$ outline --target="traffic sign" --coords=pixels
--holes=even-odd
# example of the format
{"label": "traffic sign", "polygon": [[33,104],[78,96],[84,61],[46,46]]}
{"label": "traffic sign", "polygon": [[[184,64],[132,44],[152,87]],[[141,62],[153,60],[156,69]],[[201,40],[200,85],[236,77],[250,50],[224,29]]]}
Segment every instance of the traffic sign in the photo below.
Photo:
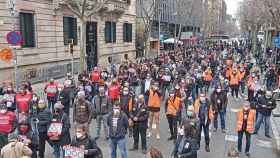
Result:
{"label": "traffic sign", "polygon": [[6,35],[7,41],[9,44],[14,45],[21,45],[23,41],[21,33],[17,31],[14,31],[10,32]]}

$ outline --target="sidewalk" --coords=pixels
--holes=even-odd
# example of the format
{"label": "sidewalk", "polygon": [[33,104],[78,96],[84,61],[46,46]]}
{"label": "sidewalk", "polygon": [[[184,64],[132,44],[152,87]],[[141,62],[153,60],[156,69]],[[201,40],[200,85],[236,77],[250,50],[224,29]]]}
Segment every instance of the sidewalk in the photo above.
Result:
{"label": "sidewalk", "polygon": [[277,102],[277,106],[275,110],[274,109],[272,115],[271,120],[271,124],[273,133],[276,141],[277,149],[279,152],[280,150],[280,103],[278,100]]}

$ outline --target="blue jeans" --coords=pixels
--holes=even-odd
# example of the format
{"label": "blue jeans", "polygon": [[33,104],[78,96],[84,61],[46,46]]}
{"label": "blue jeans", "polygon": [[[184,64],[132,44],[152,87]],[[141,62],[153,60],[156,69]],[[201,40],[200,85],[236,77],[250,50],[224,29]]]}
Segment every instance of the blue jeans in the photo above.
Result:
{"label": "blue jeans", "polygon": [[109,142],[111,149],[111,158],[117,158],[117,154],[116,149],[117,151],[117,146],[118,146],[121,153],[121,157],[124,158],[128,158],[127,154],[126,143],[126,139],[124,138],[122,139],[110,139]]}
{"label": "blue jeans", "polygon": [[255,132],[257,133],[262,123],[263,121],[265,125],[265,135],[269,135],[270,121],[270,116],[266,116],[259,112],[258,111],[258,116],[255,126]]}
{"label": "blue jeans", "polygon": [[221,124],[221,128],[224,129],[225,129],[225,110],[220,110],[222,111],[215,112],[214,117],[214,128],[217,129],[218,127],[218,115],[220,115]]}
{"label": "blue jeans", "polygon": [[60,145],[56,144],[55,144],[52,146],[53,150],[53,157],[56,158],[61,158],[61,154],[62,148]]}

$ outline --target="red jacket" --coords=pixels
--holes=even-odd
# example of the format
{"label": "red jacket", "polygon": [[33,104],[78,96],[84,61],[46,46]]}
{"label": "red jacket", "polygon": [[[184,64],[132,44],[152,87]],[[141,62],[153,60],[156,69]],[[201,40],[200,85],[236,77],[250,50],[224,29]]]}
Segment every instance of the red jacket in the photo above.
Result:
{"label": "red jacket", "polygon": [[93,71],[91,77],[92,82],[98,82],[99,81],[101,77],[100,76],[100,72],[98,71]]}
{"label": "red jacket", "polygon": [[32,95],[31,93],[28,93],[24,95],[20,94],[16,94],[16,102],[17,108],[19,111],[20,112],[29,112],[29,105],[31,101],[33,96]]}
{"label": "red jacket", "polygon": [[7,111],[9,112],[4,113],[0,113],[0,133],[3,134],[8,134],[12,132],[13,128],[14,121],[16,121],[16,118],[15,113],[11,112]]}
{"label": "red jacket", "polygon": [[109,88],[108,93],[110,99],[115,100],[119,98],[120,94],[120,86],[117,84],[113,85],[112,84]]}
{"label": "red jacket", "polygon": [[44,88],[46,94],[47,94],[48,97],[55,97],[57,95],[58,89],[58,85],[55,83],[51,83],[53,84],[49,83],[45,86],[45,90]]}

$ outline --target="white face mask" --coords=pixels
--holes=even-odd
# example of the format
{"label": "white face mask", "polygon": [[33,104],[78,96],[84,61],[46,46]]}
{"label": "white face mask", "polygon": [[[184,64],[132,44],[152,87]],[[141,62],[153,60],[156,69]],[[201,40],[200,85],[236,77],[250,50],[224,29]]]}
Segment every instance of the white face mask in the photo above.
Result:
{"label": "white face mask", "polygon": [[124,91],[123,94],[124,95],[128,95],[129,92],[128,91]]}
{"label": "white face mask", "polygon": [[8,111],[3,109],[1,111],[0,109],[0,113],[4,114],[5,113]]}
{"label": "white face mask", "polygon": [[76,135],[77,138],[82,138],[83,136],[81,133],[77,132]]}
{"label": "white face mask", "polygon": [[174,97],[176,95],[174,94],[170,94],[170,97]]}
{"label": "white face mask", "polygon": [[221,91],[221,89],[217,89],[217,92],[220,93]]}
{"label": "white face mask", "polygon": [[116,115],[120,113],[120,109],[113,109],[113,113]]}

